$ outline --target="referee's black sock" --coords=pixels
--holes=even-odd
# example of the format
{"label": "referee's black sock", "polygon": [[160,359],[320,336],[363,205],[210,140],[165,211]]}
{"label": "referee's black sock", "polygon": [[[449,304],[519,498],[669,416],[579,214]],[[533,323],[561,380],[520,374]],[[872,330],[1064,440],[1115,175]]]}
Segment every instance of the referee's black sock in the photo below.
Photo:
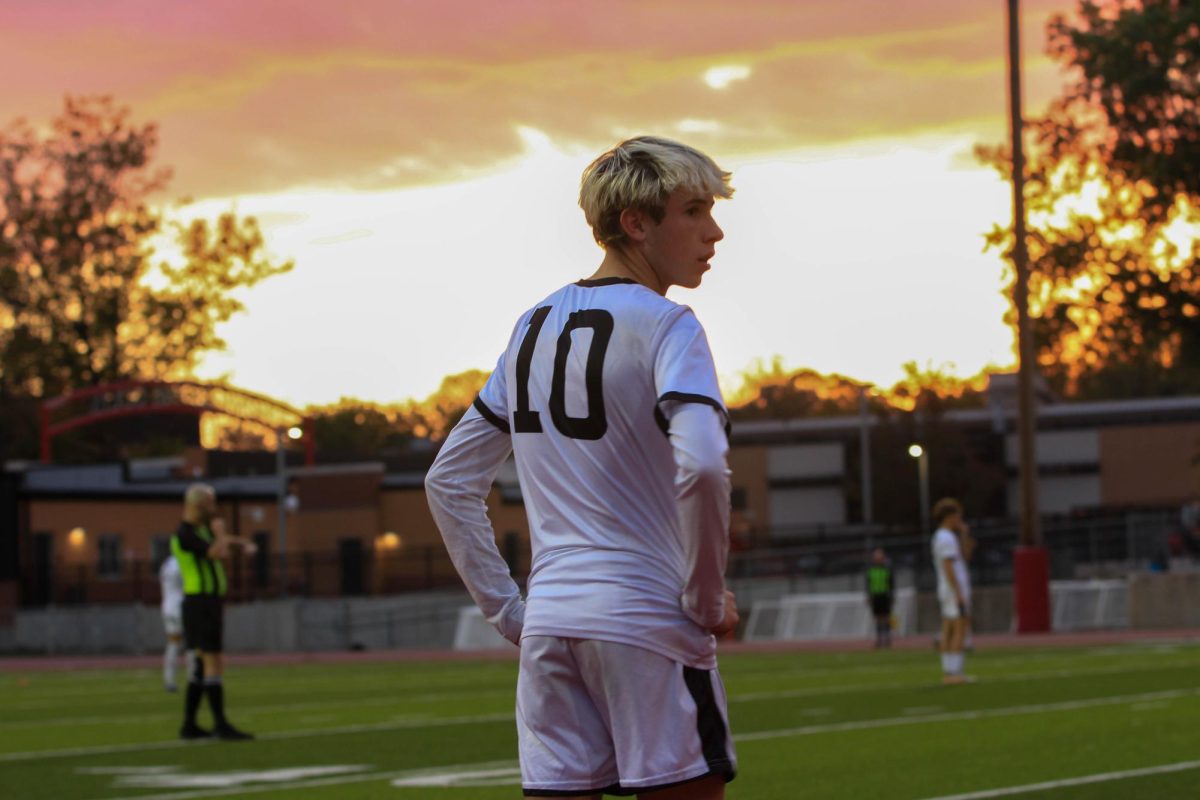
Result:
{"label": "referee's black sock", "polygon": [[190,659],[188,681],[185,697],[185,727],[196,727],[196,716],[199,706],[204,695],[204,674],[203,662],[198,654],[191,652]]}
{"label": "referee's black sock", "polygon": [[220,676],[205,677],[204,690],[207,696],[209,705],[214,721],[214,725],[218,728],[228,727],[228,722],[224,713],[224,697],[222,680]]}

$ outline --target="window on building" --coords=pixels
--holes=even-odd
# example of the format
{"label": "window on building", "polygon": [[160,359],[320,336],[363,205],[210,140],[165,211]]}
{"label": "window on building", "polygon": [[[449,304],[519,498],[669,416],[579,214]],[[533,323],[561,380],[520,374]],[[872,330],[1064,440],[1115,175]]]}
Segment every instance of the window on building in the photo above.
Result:
{"label": "window on building", "polygon": [[150,546],[150,554],[153,571],[157,573],[162,564],[171,553],[170,546],[170,534],[158,534],[151,539]]}
{"label": "window on building", "polygon": [[101,577],[118,577],[121,573],[121,561],[122,557],[121,536],[117,534],[101,534],[98,539],[98,559],[97,574]]}

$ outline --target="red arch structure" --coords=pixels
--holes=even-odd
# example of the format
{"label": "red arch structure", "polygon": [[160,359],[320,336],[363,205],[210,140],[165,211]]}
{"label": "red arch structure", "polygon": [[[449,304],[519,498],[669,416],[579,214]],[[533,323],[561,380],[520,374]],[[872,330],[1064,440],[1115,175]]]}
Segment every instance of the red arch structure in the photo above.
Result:
{"label": "red arch structure", "polygon": [[52,441],[55,436],[93,423],[126,417],[159,414],[192,414],[198,417],[205,413],[214,413],[261,424],[279,430],[301,427],[306,463],[312,465],[315,460],[315,445],[310,422],[302,413],[288,405],[268,397],[225,385],[186,381],[122,381],[86,388],[44,401],[41,405],[39,417],[42,463],[50,463],[52,459]]}

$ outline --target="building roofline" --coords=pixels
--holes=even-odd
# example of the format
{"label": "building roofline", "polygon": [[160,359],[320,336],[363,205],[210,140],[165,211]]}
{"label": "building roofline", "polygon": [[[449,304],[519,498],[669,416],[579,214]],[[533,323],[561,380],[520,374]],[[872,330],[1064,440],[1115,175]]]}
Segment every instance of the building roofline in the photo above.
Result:
{"label": "building roofline", "polygon": [[[1175,414],[1193,413],[1200,422],[1200,396],[1175,397],[1045,404],[1037,408],[1038,421],[1061,423],[1072,420],[1087,421],[1092,418],[1103,417]],[[736,443],[768,436],[811,435],[857,431],[864,426],[874,428],[881,424],[879,418],[871,414],[864,416],[851,414],[832,417],[742,421],[734,421],[732,428],[732,439]],[[994,406],[984,408],[956,409],[945,412],[942,419],[948,422],[960,424],[985,424],[1015,420],[1015,410]]]}

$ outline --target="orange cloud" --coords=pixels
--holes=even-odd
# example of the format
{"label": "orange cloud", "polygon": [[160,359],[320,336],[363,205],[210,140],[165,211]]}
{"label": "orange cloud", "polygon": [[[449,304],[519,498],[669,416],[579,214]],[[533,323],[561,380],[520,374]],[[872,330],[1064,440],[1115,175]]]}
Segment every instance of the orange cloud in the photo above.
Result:
{"label": "orange cloud", "polygon": [[[81,1],[11,5],[0,11],[0,70],[24,79],[0,83],[0,111],[5,121],[14,116],[46,117],[56,112],[63,94],[107,92],[133,107],[136,117],[162,123],[162,159],[176,168],[175,192],[205,196],[312,186],[372,188],[440,182],[519,156],[518,125],[536,128],[569,145],[594,150],[629,132],[677,131],[718,152],[757,152],[876,135],[958,126],[1001,131],[1005,110],[1003,5],[946,0],[727,3],[722,0],[587,3],[546,0],[454,0],[442,3],[347,0],[334,6],[214,0],[200,4],[126,0],[98,4]],[[1030,107],[1053,92],[1058,77],[1040,54],[1045,16],[1053,10],[1070,10],[1071,0],[1025,0]],[[709,69],[740,64],[748,73],[718,91],[703,80]]]}

